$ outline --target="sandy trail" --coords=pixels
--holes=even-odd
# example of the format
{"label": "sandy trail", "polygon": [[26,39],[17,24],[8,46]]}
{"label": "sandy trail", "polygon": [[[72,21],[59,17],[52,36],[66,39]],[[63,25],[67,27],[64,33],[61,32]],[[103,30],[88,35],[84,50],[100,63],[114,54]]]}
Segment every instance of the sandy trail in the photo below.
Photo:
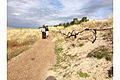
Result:
{"label": "sandy trail", "polygon": [[56,60],[56,58],[54,52],[54,43],[52,42],[52,38],[51,35],[48,39],[40,40],[37,41],[33,46],[33,47],[26,51],[22,53],[16,57],[8,61],[8,80],[45,80],[47,77],[47,71],[51,66],[51,65],[55,64]]}

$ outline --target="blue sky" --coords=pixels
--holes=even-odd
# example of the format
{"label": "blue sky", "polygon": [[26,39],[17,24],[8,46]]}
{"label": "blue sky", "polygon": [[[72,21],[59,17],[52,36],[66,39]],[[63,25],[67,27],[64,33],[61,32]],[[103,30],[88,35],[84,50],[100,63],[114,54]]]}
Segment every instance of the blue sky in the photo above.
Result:
{"label": "blue sky", "polygon": [[30,27],[34,28],[45,24],[47,25],[51,25],[65,22],[69,22],[71,20],[75,17],[79,18],[79,19],[83,17],[84,16],[86,16],[91,19],[103,19],[113,15],[113,4],[112,0],[8,0],[8,5],[7,3],[8,11],[8,26],[15,27]]}

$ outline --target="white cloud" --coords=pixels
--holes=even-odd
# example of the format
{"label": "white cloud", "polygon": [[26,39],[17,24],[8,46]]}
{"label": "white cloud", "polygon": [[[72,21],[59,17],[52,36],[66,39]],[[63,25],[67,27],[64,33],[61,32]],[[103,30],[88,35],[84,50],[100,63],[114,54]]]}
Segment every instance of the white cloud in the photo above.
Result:
{"label": "white cloud", "polygon": [[65,21],[57,20],[52,20],[48,22],[45,22],[46,25],[51,25],[55,24],[55,25],[59,23],[63,23]]}
{"label": "white cloud", "polygon": [[[55,24],[61,22],[68,21],[74,17],[76,17],[80,18],[84,16],[88,16],[91,17],[93,16],[97,18],[98,17],[99,19],[99,16],[106,17],[106,15],[108,15],[112,13],[112,9],[111,11],[110,6],[112,6],[112,0],[81,0],[8,0],[8,21],[9,25],[15,24],[14,23],[14,20],[23,21],[24,22],[20,22],[20,24],[25,25],[29,24],[30,22],[34,22],[35,25],[42,24],[40,25],[47,24]],[[97,15],[99,11],[100,13],[101,11],[101,15]],[[104,10],[104,13],[107,13],[105,14],[103,14],[102,10]],[[104,9],[107,8],[106,10]],[[12,20],[13,20],[13,21],[9,21]]]}
{"label": "white cloud", "polygon": [[13,15],[14,15],[18,16],[22,14],[18,13],[13,13]]}

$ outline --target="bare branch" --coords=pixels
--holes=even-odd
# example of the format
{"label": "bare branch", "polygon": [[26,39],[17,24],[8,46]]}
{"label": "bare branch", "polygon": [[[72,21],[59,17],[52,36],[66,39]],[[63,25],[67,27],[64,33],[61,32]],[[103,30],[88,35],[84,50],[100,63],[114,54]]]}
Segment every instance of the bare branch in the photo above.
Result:
{"label": "bare branch", "polygon": [[[61,32],[63,31],[58,31],[62,34],[65,35],[65,38],[71,38],[72,37],[77,38],[77,34],[78,35],[83,32],[86,31],[91,31],[93,34],[93,40],[87,39],[93,43],[96,41],[97,37],[96,34],[97,36],[97,31],[110,30],[114,28],[110,28],[98,29],[93,29],[87,28],[79,32],[74,31],[76,30],[72,30],[72,31],[67,33],[67,34]],[[81,39],[80,37],[79,39]],[[82,40],[83,40],[83,39],[82,38]]]}

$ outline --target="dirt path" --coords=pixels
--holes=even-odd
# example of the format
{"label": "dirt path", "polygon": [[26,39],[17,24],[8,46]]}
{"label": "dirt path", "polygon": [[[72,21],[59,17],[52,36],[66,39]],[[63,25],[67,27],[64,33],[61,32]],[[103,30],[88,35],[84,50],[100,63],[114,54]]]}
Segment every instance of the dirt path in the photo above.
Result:
{"label": "dirt path", "polygon": [[41,40],[37,41],[33,46],[32,48],[22,53],[16,57],[12,59],[9,61],[8,62],[8,80],[45,80],[47,77],[47,71],[51,66],[51,65],[55,64],[56,61],[54,51],[54,43],[52,41],[52,37],[48,38],[50,39]]}

